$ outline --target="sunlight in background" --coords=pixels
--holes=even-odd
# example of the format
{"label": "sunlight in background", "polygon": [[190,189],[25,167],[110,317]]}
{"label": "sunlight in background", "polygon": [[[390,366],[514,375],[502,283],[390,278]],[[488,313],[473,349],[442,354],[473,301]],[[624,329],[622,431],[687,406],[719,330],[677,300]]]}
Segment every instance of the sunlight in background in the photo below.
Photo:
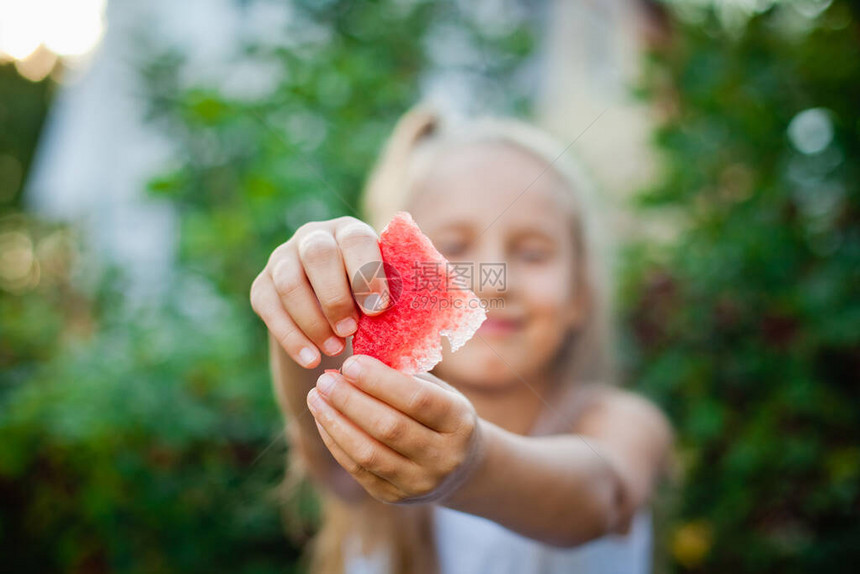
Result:
{"label": "sunlight in background", "polygon": [[0,60],[11,59],[15,61],[18,71],[27,78],[36,81],[40,80],[52,69],[57,57],[78,57],[89,53],[98,43],[104,33],[104,20],[105,0],[0,0]]}

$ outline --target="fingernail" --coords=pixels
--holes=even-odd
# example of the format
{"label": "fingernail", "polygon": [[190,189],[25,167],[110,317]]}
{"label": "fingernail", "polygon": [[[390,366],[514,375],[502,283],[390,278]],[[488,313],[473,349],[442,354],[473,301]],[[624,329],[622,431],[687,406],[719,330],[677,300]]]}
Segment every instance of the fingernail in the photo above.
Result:
{"label": "fingernail", "polygon": [[343,374],[349,378],[355,380],[357,380],[361,373],[361,366],[359,361],[355,357],[351,357],[344,363],[343,368]]}
{"label": "fingernail", "polygon": [[362,305],[365,310],[370,313],[377,313],[386,310],[391,305],[392,301],[390,292],[386,290],[380,293],[372,293],[366,296]]}
{"label": "fingernail", "polygon": [[313,349],[308,347],[304,347],[299,353],[299,360],[304,366],[308,366],[314,362],[317,357],[317,352]]}
{"label": "fingernail", "polygon": [[317,381],[317,388],[324,394],[328,395],[333,390],[336,383],[336,379],[333,375],[326,373],[322,374]]}
{"label": "fingernail", "polygon": [[380,303],[380,296],[374,293],[371,293],[364,298],[362,305],[367,312],[376,312],[381,310]]}
{"label": "fingernail", "polygon": [[309,405],[312,410],[314,410],[320,406],[321,397],[320,399],[319,392],[316,388],[312,388],[309,392],[307,396]]}
{"label": "fingernail", "polygon": [[340,340],[335,337],[331,337],[322,344],[324,351],[328,354],[336,354],[341,350],[343,346]]}
{"label": "fingernail", "polygon": [[357,327],[356,321],[353,318],[349,317],[338,322],[335,327],[336,332],[339,336],[344,337],[351,335],[355,331]]}

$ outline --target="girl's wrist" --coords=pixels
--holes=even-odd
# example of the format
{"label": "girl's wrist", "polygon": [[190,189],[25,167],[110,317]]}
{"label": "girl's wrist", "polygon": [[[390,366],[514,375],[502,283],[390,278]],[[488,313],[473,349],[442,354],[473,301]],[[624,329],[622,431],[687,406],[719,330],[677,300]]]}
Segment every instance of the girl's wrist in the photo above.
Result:
{"label": "girl's wrist", "polygon": [[475,503],[476,498],[487,494],[488,478],[492,476],[492,470],[502,433],[500,428],[486,420],[479,418],[470,448],[470,454],[455,472],[455,482],[448,490],[445,496],[436,501],[440,505],[453,509],[466,510]]}
{"label": "girl's wrist", "polygon": [[475,478],[484,472],[492,439],[494,433],[487,427],[490,423],[478,418],[470,440],[467,453],[462,463],[443,480],[441,484],[430,493],[419,497],[414,497],[402,500],[401,504],[433,503],[445,506],[456,504],[459,499],[464,496],[464,490],[472,491]]}

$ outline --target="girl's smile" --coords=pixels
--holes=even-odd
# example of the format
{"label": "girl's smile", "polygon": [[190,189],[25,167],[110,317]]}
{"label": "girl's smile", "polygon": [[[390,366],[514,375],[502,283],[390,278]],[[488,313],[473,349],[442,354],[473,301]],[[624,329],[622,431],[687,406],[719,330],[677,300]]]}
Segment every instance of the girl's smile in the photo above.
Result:
{"label": "girl's smile", "polygon": [[493,311],[488,311],[488,317],[477,332],[482,336],[493,338],[498,337],[504,337],[519,333],[522,329],[525,322],[521,319],[513,319],[495,316]]}

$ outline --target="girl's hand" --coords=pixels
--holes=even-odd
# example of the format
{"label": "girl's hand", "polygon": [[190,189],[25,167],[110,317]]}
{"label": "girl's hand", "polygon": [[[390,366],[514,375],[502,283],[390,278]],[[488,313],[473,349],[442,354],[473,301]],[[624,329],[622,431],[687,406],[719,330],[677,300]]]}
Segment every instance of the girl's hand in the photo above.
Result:
{"label": "girl's hand", "polygon": [[[359,315],[355,304],[357,299],[366,314],[375,314],[383,311],[389,303],[377,233],[367,224],[350,216],[327,221],[307,223],[298,229],[293,237],[273,251],[266,266],[253,282],[250,294],[251,305],[290,357],[303,367],[310,368],[317,366],[321,360],[320,350],[331,356],[339,354],[345,347],[344,338],[355,332]],[[362,276],[372,276],[369,286]],[[351,283],[354,279],[360,279],[358,286]]]}
{"label": "girl's hand", "polygon": [[342,374],[330,370],[323,374],[308,395],[308,406],[316,421],[320,435],[333,456],[374,498],[387,503],[427,502],[441,499],[456,489],[480,457],[482,444],[478,417],[472,404],[451,386],[430,375],[415,377],[405,375],[368,356],[356,355],[345,361]]}

